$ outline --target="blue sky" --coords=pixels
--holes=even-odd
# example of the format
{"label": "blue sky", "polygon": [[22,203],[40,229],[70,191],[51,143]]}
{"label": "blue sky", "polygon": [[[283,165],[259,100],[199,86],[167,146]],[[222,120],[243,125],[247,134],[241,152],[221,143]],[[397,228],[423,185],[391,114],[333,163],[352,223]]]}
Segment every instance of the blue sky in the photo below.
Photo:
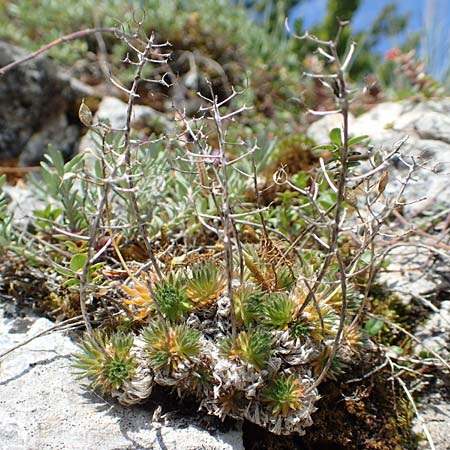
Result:
{"label": "blue sky", "polygon": [[[450,57],[450,0],[363,0],[352,23],[352,28],[356,32],[370,29],[371,24],[384,7],[390,3],[396,3],[400,13],[411,12],[409,25],[406,33],[416,32],[423,29],[427,30],[421,43],[421,54],[427,62],[428,70],[438,78],[449,71]],[[290,19],[301,16],[306,28],[310,27],[320,21],[325,15],[327,0],[304,0],[292,11]],[[384,53],[389,49],[403,43],[406,35],[384,39],[377,48],[380,53]]]}

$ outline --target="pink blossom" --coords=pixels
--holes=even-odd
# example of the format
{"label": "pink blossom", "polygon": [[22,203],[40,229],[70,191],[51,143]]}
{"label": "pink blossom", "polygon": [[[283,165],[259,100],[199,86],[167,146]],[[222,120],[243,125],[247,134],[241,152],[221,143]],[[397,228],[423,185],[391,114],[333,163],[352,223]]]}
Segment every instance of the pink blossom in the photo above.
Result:
{"label": "pink blossom", "polygon": [[387,61],[391,61],[396,59],[397,57],[401,55],[401,50],[398,48],[393,48],[389,50],[388,50],[385,56],[385,60]]}

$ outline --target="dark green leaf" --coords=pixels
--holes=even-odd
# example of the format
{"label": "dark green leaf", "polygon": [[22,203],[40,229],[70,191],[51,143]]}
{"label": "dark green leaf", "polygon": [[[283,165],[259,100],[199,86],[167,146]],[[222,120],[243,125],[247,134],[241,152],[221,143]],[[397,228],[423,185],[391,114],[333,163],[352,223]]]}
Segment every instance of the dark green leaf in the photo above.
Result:
{"label": "dark green leaf", "polygon": [[62,287],[68,288],[79,285],[79,280],[75,278],[70,278],[62,284]]}
{"label": "dark green leaf", "polygon": [[71,277],[73,277],[73,272],[71,270],[63,268],[64,267],[55,267],[56,272],[64,276]]}
{"label": "dark green leaf", "polygon": [[318,145],[313,147],[312,149],[313,151],[318,150],[328,150],[332,151],[336,149],[336,146],[332,144],[321,144],[323,145]]}
{"label": "dark green leaf", "polygon": [[401,355],[405,352],[404,351],[401,347],[394,345],[393,345],[389,347],[390,349],[391,350],[396,354],[400,356]]}
{"label": "dark green leaf", "polygon": [[329,136],[332,143],[339,147],[342,147],[342,138],[341,129],[339,128],[335,128],[331,130]]}

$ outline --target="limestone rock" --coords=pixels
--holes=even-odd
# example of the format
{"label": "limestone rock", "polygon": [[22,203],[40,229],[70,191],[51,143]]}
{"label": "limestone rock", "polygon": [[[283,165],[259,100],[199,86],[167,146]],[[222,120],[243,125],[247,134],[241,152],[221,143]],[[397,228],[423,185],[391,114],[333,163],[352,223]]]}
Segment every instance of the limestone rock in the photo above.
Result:
{"label": "limestone rock", "polygon": [[[48,147],[49,143],[61,148],[68,157],[72,153],[79,134],[79,128],[68,123],[68,112],[77,95],[73,89],[69,78],[62,75],[61,71],[49,60],[43,56],[18,66],[2,76],[0,86],[0,155],[1,160],[15,159],[20,156],[20,163],[24,165],[37,164],[42,158]],[[29,53],[0,40],[0,68],[28,54]]]}
{"label": "limestone rock", "polygon": [[[70,355],[78,349],[70,338],[60,333],[53,333],[36,339],[2,359],[0,365],[0,450],[52,449],[77,450],[129,450],[142,448],[158,450],[243,450],[242,435],[237,431],[211,433],[192,424],[186,425],[186,420],[172,421],[169,426],[152,420],[152,411],[136,407],[127,409],[114,402],[109,403],[97,395],[84,389],[73,373]],[[52,323],[46,319],[0,319],[0,354],[25,339],[51,327]]]}
{"label": "limestone rock", "polygon": [[383,285],[387,291],[394,293],[400,297],[405,303],[409,303],[415,296],[423,296],[437,289],[439,285],[439,280],[434,276],[432,271],[420,270],[426,263],[429,258],[429,250],[423,247],[410,245],[412,246],[399,246],[392,249],[388,254],[389,262],[389,270],[385,272],[381,271],[378,276],[377,281]]}
{"label": "limestone rock", "polygon": [[[147,135],[140,136],[144,141],[148,134],[154,131],[162,132],[171,129],[171,124],[162,114],[150,107],[142,105],[134,105],[131,121],[131,127],[135,130],[143,130]],[[101,101],[93,120],[93,124],[101,122],[103,123],[108,122],[112,130],[123,130],[126,124],[127,110],[127,104],[119,99],[112,97],[106,96]],[[89,132],[81,140],[79,146],[79,151],[82,152],[94,147],[95,144]]]}
{"label": "limestone rock", "polygon": [[[371,144],[385,153],[392,151],[393,145],[405,136],[410,136],[401,149],[402,158],[408,165],[414,161],[421,167],[408,183],[403,200],[406,204],[403,209],[403,215],[414,218],[418,214],[424,215],[436,213],[450,207],[450,196],[448,178],[450,171],[450,98],[437,100],[389,102],[377,105],[373,109],[350,122],[350,132],[352,136],[369,135]],[[430,250],[420,246],[422,239],[419,235],[406,246],[399,246],[392,249],[388,256],[390,263],[387,271],[378,275],[377,282],[384,286],[388,293],[395,293],[404,303],[426,301],[440,291],[448,291],[449,287],[444,285],[448,276],[447,266],[441,261],[445,274],[439,274],[435,266],[430,267]],[[448,431],[450,424],[450,407],[448,401],[448,384],[443,377],[436,377],[431,386],[425,386],[423,393],[419,395],[418,406],[421,419],[416,417],[414,431],[423,434],[422,422],[426,424],[436,449],[450,449]],[[415,355],[432,350],[448,361],[450,353],[448,336],[450,335],[450,301],[440,301],[437,307],[433,307],[427,320],[415,333],[422,343],[415,346]],[[331,129],[340,125],[340,118],[335,116],[327,116],[312,124],[307,134],[321,144],[328,142],[328,134]],[[408,172],[408,166],[399,158],[393,160],[389,170],[389,182],[384,194],[391,195],[397,193]],[[419,445],[419,450],[431,448],[426,440],[422,440]],[[357,169],[363,172],[371,169],[363,164]]]}
{"label": "limestone rock", "polygon": [[[407,140],[401,149],[401,153],[406,163],[410,164],[413,160],[420,166],[408,184],[403,199],[406,203],[404,210],[405,214],[414,214],[446,207],[450,207],[450,199],[448,181],[448,175],[450,171],[450,99],[446,98],[439,101],[419,101],[408,100],[397,102],[388,102],[377,105],[371,110],[355,119],[350,117],[350,136],[369,135],[371,144],[377,150],[381,150],[386,154],[392,151],[394,144],[406,136]],[[312,124],[306,133],[318,143],[323,144],[329,141],[328,134],[331,129],[342,125],[340,115],[331,115],[323,118]],[[408,166],[396,157],[392,162],[386,194],[393,194],[398,191],[408,172]],[[361,173],[365,170],[362,164]]]}
{"label": "limestone rock", "polygon": [[[450,442],[448,433],[450,420],[450,405],[446,398],[446,394],[448,397],[448,387],[440,385],[436,388],[434,393],[426,395],[422,400],[419,400],[418,405],[420,412],[422,421],[417,418],[414,419],[415,424],[413,429],[417,433],[424,435],[423,422],[429,430],[435,450],[448,450],[450,447]],[[430,445],[426,439],[422,439],[419,443],[418,450],[430,450]],[[445,392],[447,389],[447,395]]]}
{"label": "limestone rock", "polygon": [[427,352],[428,350],[432,350],[438,353],[443,358],[450,361],[450,343],[448,339],[450,335],[450,300],[440,302],[439,308],[426,322],[416,333],[416,336],[421,340],[421,344],[417,345],[414,352],[419,355],[421,351]]}
{"label": "limestone rock", "polygon": [[[124,102],[114,97],[104,97],[101,102],[95,117],[98,121],[104,121],[106,118],[110,123],[111,127],[115,129],[120,129],[125,126],[127,110],[127,103]],[[131,123],[133,128],[142,128],[149,125],[151,121],[159,118],[161,114],[148,106],[138,105],[133,106],[133,111]]]}
{"label": "limestone rock", "polygon": [[[329,136],[329,132],[334,128],[339,128],[343,126],[342,120],[342,116],[339,114],[334,114],[330,115],[327,115],[315,122],[310,125],[306,133],[308,137],[312,139],[317,145],[326,144],[330,143]],[[349,123],[352,128],[355,119],[351,113],[349,116]]]}
{"label": "limestone rock", "polygon": [[31,219],[34,215],[34,211],[40,209],[45,209],[45,205],[43,201],[37,198],[29,187],[18,184],[14,186],[7,184],[5,184],[2,189],[7,194],[8,202],[8,211],[14,215],[14,224],[22,229],[26,229]]}
{"label": "limestone rock", "polygon": [[380,134],[384,134],[392,125],[402,113],[403,109],[403,106],[401,102],[386,102],[378,105],[366,113],[358,117],[354,122],[350,131],[352,135],[369,135],[372,139],[375,138]]}

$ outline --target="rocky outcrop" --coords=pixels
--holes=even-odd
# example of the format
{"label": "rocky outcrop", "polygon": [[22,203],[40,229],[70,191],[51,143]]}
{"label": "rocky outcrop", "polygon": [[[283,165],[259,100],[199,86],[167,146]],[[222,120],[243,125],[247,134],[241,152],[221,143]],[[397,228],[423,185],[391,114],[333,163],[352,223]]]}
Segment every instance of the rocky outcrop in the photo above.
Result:
{"label": "rocky outcrop", "polygon": [[[409,181],[404,197],[405,203],[405,214],[416,214],[425,210],[429,211],[450,206],[450,199],[448,181],[448,175],[450,171],[450,98],[425,101],[407,100],[399,102],[387,102],[378,105],[368,112],[356,118],[351,115],[349,119],[349,130],[351,136],[369,135],[370,143],[376,150],[380,149],[386,154],[392,151],[394,144],[403,138],[408,137],[401,149],[401,153],[407,163],[412,163],[412,157],[417,165],[417,170],[413,179]],[[327,143],[329,139],[328,134],[331,129],[342,125],[341,115],[329,115],[319,120],[310,126],[307,133],[317,144]],[[408,171],[408,167],[397,158],[393,158],[391,166],[386,194],[397,192],[401,183]]]}
{"label": "rocky outcrop", "polygon": [[[82,127],[78,117],[78,109],[83,97],[100,97],[93,88],[65,74],[63,70],[46,57],[39,57],[19,65],[0,77],[0,161],[18,160],[20,166],[38,165],[47,151],[49,144],[61,151],[66,159],[78,151],[83,151],[95,145],[88,133],[80,142]],[[160,134],[169,132],[174,127],[164,115],[147,106],[141,105],[133,105],[132,127],[144,141],[153,133]],[[119,130],[125,128],[127,104],[116,97],[105,96],[100,103],[94,119],[94,124],[99,122],[108,123],[112,129]],[[29,52],[0,40],[0,68],[23,57]]]}
{"label": "rocky outcrop", "polygon": [[[154,133],[158,134],[166,134],[174,128],[173,124],[162,114],[148,106],[142,105],[134,105],[131,120],[131,126],[133,130],[138,136],[143,143]],[[128,104],[115,97],[105,96],[101,101],[93,118],[93,125],[101,123],[108,124],[111,130],[110,133],[114,133],[125,128],[126,123]],[[78,151],[85,152],[95,148],[96,144],[92,133],[86,133],[80,141]]]}
{"label": "rocky outcrop", "polygon": [[[68,156],[73,153],[80,133],[79,126],[71,122],[71,116],[73,109],[73,104],[80,93],[72,84],[70,78],[66,76],[48,59],[43,56],[18,66],[0,77],[0,160],[19,159],[20,165],[33,165],[39,162],[46,151],[50,142]],[[0,40],[0,68],[28,54],[29,53]]]}
{"label": "rocky outcrop", "polygon": [[[36,339],[2,359],[0,367],[0,450],[52,449],[57,450],[130,450],[141,449],[164,450],[243,450],[241,431],[210,432],[189,421],[189,417],[164,423],[151,408],[125,408],[83,388],[74,374],[71,365],[71,354],[78,351],[77,347],[68,336],[61,333],[53,332]],[[0,310],[0,354],[31,337],[50,328],[53,324],[46,319],[29,316],[25,318],[5,318]]]}

